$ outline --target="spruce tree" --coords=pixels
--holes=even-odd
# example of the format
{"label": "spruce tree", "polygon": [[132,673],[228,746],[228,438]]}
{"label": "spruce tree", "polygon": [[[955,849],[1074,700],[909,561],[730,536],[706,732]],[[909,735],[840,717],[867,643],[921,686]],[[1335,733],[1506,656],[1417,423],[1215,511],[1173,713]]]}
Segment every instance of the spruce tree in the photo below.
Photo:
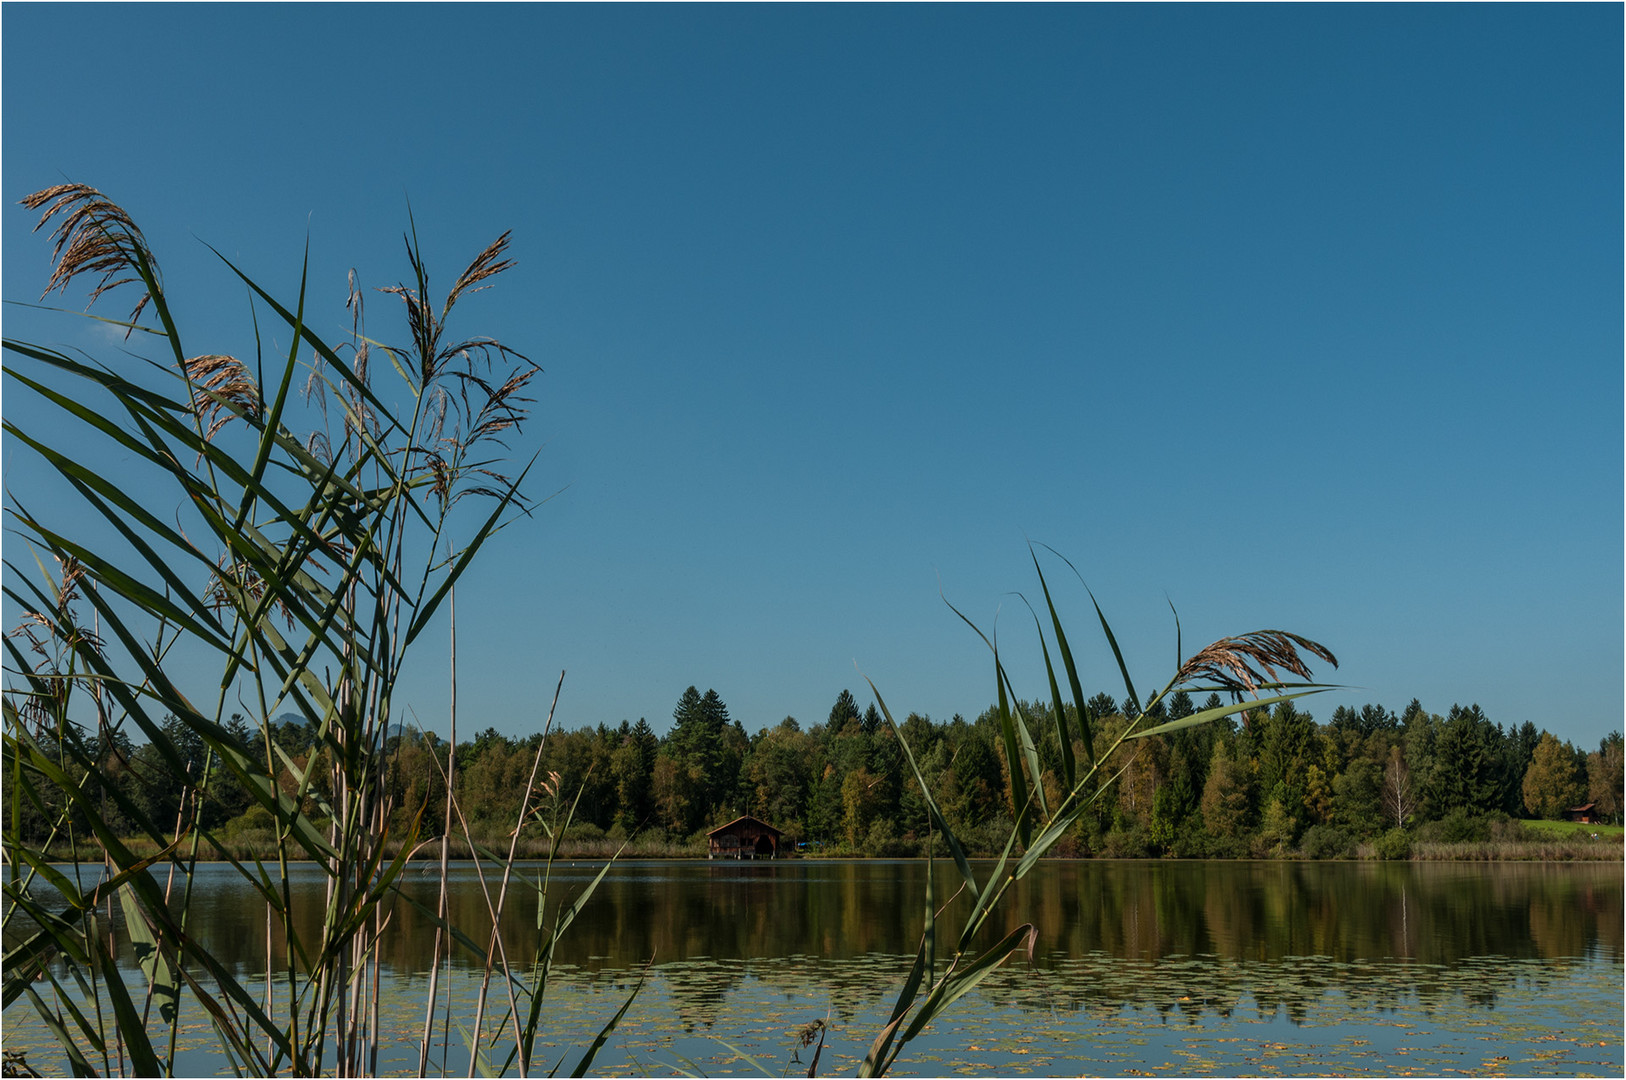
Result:
{"label": "spruce tree", "polygon": [[841,692],[831,710],[827,722],[827,726],[832,733],[838,734],[849,720],[858,719],[860,715],[856,702],[850,691],[844,688]]}
{"label": "spruce tree", "polygon": [[674,760],[688,763],[702,756],[704,746],[708,742],[704,733],[706,725],[701,696],[696,687],[691,685],[682,694],[673,712],[674,723],[666,741],[668,750]]}

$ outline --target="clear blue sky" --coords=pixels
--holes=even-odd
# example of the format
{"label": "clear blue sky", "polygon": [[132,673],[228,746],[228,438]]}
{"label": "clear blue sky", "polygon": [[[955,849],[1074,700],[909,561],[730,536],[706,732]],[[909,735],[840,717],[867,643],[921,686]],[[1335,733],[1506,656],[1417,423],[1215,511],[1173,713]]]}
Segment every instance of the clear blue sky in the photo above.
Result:
{"label": "clear blue sky", "polygon": [[[1141,683],[1162,682],[1176,658],[1168,598],[1180,609],[1187,646],[1263,626],[1297,630],[1332,646],[1353,689],[1310,705],[1321,720],[1338,704],[1479,703],[1499,723],[1533,722],[1589,746],[1622,722],[1622,15],[1619,6],[883,7],[41,6],[11,3],[3,9],[3,296],[33,302],[45,283],[47,247],[15,200],[63,177],[101,187],[138,217],[198,350],[252,352],[247,306],[203,241],[290,296],[309,235],[316,323],[342,338],[347,268],[375,287],[401,280],[408,200],[441,286],[500,231],[512,228],[519,267],[459,310],[464,331],[496,334],[544,365],[530,436],[545,444],[532,492],[565,491],[500,539],[459,596],[463,724],[521,734],[540,727],[556,672],[568,669],[560,720],[570,725],[646,717],[661,730],[685,686],[715,687],[748,731],[784,718],[821,722],[839,691],[871,675],[896,711],[975,715],[994,695],[988,654],[937,595],[999,632],[1022,694],[1044,691],[1031,622],[1011,590],[1036,591],[1024,537],[1051,543],[1079,565],[1113,621]],[[1123,694],[1082,589],[1053,562],[1088,689]],[[443,655],[429,642],[401,697],[427,725],[444,722]],[[7,335],[112,349],[85,328],[8,307]],[[49,499],[36,462],[7,447],[4,482],[19,499]],[[378,297],[368,327],[380,337],[393,313]]]}

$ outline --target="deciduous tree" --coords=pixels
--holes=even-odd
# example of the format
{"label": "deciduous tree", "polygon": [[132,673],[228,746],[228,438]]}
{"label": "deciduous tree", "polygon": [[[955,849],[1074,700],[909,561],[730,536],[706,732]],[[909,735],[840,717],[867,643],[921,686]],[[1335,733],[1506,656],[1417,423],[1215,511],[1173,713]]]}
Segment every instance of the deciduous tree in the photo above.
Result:
{"label": "deciduous tree", "polygon": [[1397,828],[1403,828],[1416,811],[1418,802],[1416,791],[1412,779],[1412,770],[1399,745],[1392,748],[1383,776],[1383,804],[1386,818]]}
{"label": "deciduous tree", "polygon": [[1560,818],[1564,810],[1582,803],[1587,789],[1584,771],[1577,765],[1575,751],[1567,742],[1561,742],[1550,733],[1544,732],[1538,742],[1523,781],[1522,790],[1526,807],[1536,817],[1553,820]]}
{"label": "deciduous tree", "polygon": [[1622,816],[1623,762],[1623,740],[1620,731],[1613,731],[1601,740],[1599,749],[1588,756],[1588,798],[1608,821],[1619,824]]}

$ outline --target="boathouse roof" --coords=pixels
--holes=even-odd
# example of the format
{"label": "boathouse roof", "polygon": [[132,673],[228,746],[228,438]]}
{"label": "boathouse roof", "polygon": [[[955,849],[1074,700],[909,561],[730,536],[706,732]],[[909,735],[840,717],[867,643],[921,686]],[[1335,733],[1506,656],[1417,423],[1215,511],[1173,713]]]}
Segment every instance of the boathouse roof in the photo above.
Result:
{"label": "boathouse roof", "polygon": [[711,836],[745,827],[753,826],[758,830],[771,833],[776,836],[783,835],[780,830],[750,815],[744,815],[714,829],[709,831],[707,835]]}

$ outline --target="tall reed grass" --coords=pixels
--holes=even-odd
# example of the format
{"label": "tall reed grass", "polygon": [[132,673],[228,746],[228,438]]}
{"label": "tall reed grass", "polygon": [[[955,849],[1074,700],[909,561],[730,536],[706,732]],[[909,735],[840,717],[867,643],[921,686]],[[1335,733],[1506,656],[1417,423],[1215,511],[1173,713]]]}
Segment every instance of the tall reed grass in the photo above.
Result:
{"label": "tall reed grass", "polygon": [[[406,236],[407,278],[382,290],[402,317],[398,344],[371,338],[353,271],[347,297],[349,339],[330,344],[307,309],[308,260],[292,303],[284,304],[222,254],[221,269],[248,290],[252,320],[234,352],[188,348],[148,240],[125,210],[90,186],[62,183],[26,198],[55,243],[46,293],[88,283],[91,302],[114,290],[135,297],[129,316],[108,322],[154,354],[131,350],[105,363],[41,345],[5,339],[7,389],[35,398],[37,426],[4,423],[13,454],[32,454],[98,529],[66,529],[60,507],[7,506],[30,559],[6,562],[5,595],[24,621],[7,639],[4,1006],[26,999],[50,1029],[74,1074],[172,1075],[181,1023],[207,1018],[226,1068],[250,1075],[374,1074],[381,1040],[379,947],[404,896],[396,886],[409,860],[424,856],[422,807],[395,815],[385,750],[401,673],[476,556],[531,505],[521,489],[536,457],[508,466],[506,440],[520,430],[536,365],[495,338],[453,334],[453,309],[512,267],[506,233],[480,252],[435,302],[414,229]],[[470,1069],[530,1071],[554,944],[592,890],[564,902],[511,870],[520,850],[478,844],[462,819],[449,755],[446,836],[435,855],[442,873],[435,976],[453,948],[473,953],[484,975],[466,1044]],[[267,966],[264,984],[246,985],[198,945],[191,906],[192,871],[203,856],[227,860],[266,903]],[[149,742],[181,809],[162,821],[100,776],[122,735]],[[200,808],[229,777],[270,817],[270,836],[245,849],[205,826]],[[445,874],[454,833],[476,860],[490,927],[454,927],[445,920]],[[537,943],[523,956],[509,955],[494,929],[514,888],[541,889]],[[572,801],[533,766],[513,834],[535,819],[556,839],[570,823]],[[326,878],[325,914],[315,935],[295,924],[287,869],[296,858],[321,866]],[[431,979],[419,1066],[446,1070],[452,992]],[[294,711],[316,729],[320,752],[296,761],[273,738],[274,717]],[[109,928],[119,912],[139,970],[123,967]],[[201,769],[176,744],[182,732],[207,747]],[[180,678],[175,660],[213,664],[210,678]],[[43,844],[19,823],[37,814],[50,824]],[[233,712],[249,717],[251,737],[241,739],[226,722]],[[602,1038],[580,1056],[577,1074],[590,1067]],[[66,872],[50,860],[65,848],[76,864]],[[133,844],[113,824],[114,812],[138,834]],[[85,875],[83,857],[102,860],[100,875]],[[92,463],[125,457],[117,474]]]}
{"label": "tall reed grass", "polygon": [[[1030,548],[1053,638],[1071,696],[1076,732],[1069,716],[1048,639],[1037,612],[1033,612],[1051,697],[1050,715],[1061,750],[1062,791],[1057,798],[1046,792],[1037,746],[994,641],[950,604],[992,652],[997,708],[1015,819],[997,864],[980,880],[919,770],[904,733],[875,686],[870,684],[887,722],[897,736],[927,810],[931,826],[945,844],[960,879],[952,894],[967,893],[974,903],[957,928],[940,925],[947,906],[937,895],[930,862],[926,882],[921,943],[888,1021],[874,1039],[860,1067],[859,1076],[884,1076],[907,1044],[1013,955],[1023,951],[1032,959],[1038,934],[1033,923],[1020,923],[991,945],[978,944],[1005,922],[998,914],[1012,887],[1067,836],[1082,814],[1127,770],[1139,741],[1332,688],[1316,682],[1301,650],[1336,667],[1336,657],[1322,645],[1295,634],[1270,629],[1218,640],[1183,660],[1165,685],[1145,699],[1138,693],[1110,625],[1091,592],[1090,599],[1125,686],[1131,718],[1104,754],[1094,757],[1090,721],[1076,662],[1036,552]],[[1232,703],[1171,721],[1158,722],[1159,703],[1182,687],[1190,692],[1228,694]],[[1184,657],[1176,616],[1176,656]],[[1278,669],[1302,681],[1283,681]],[[946,954],[939,973],[939,948]]]}

